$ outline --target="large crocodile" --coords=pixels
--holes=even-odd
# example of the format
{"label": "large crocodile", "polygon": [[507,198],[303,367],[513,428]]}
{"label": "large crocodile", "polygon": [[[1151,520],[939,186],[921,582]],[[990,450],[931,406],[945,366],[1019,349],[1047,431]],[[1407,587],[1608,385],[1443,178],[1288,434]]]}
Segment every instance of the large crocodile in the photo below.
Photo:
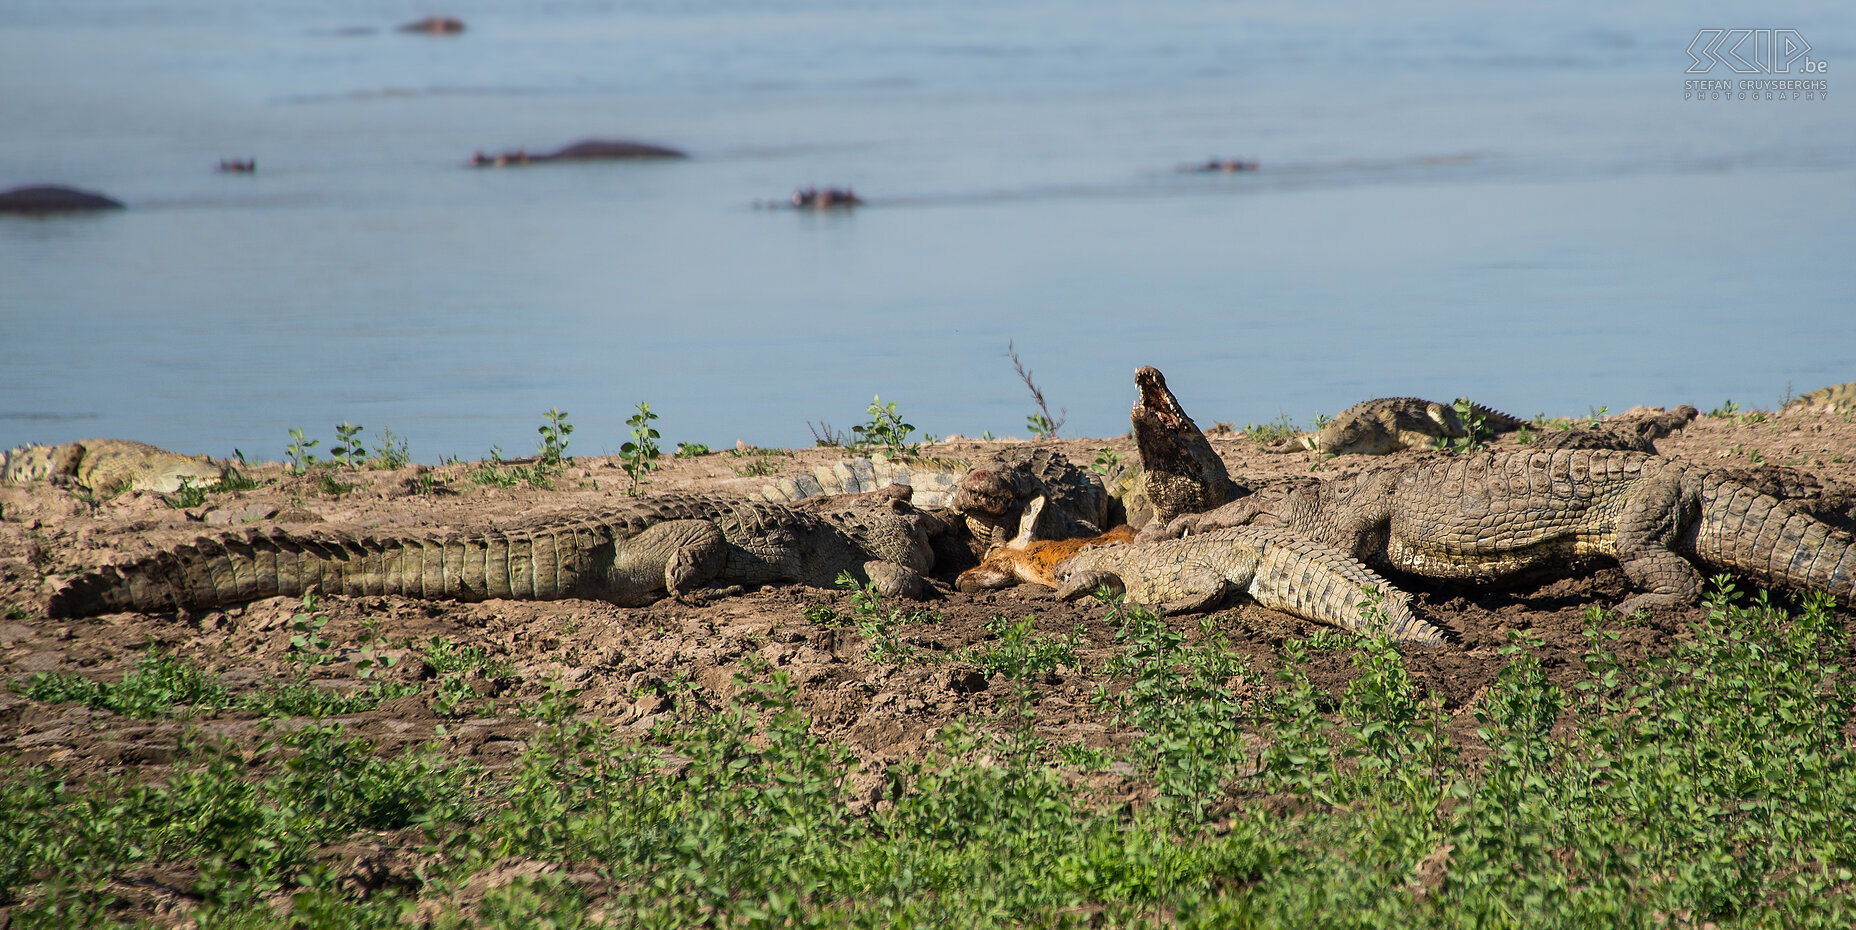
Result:
{"label": "large crocodile", "polygon": [[1344,552],[1281,530],[1243,527],[1223,529],[1183,539],[1083,550],[1057,566],[1061,599],[1072,600],[1105,589],[1165,613],[1208,610],[1240,592],[1263,606],[1359,633],[1390,636],[1405,643],[1440,644],[1444,633],[1412,614],[1409,596]]}
{"label": "large crocodile", "polygon": [[79,487],[92,493],[106,495],[129,490],[144,490],[165,493],[177,492],[185,481],[204,486],[221,480],[231,471],[227,465],[204,456],[183,455],[137,441],[116,439],[91,439],[55,445],[26,445],[0,454],[0,484],[22,484],[45,479],[56,485]]}
{"label": "large crocodile", "polygon": [[[1326,455],[1382,455],[1409,449],[1431,449],[1441,440],[1469,437],[1469,428],[1455,406],[1412,397],[1390,397],[1364,401],[1344,410],[1314,434],[1300,438],[1300,447]],[[1481,428],[1491,433],[1510,432],[1528,424],[1526,420],[1470,402],[1471,419],[1480,420]],[[1285,443],[1280,449],[1293,451],[1297,446]]]}
{"label": "large crocodile", "polygon": [[338,595],[392,595],[463,600],[590,598],[633,607],[706,588],[786,582],[830,586],[846,571],[889,595],[918,596],[933,559],[928,536],[936,520],[891,495],[805,509],[701,494],[668,494],[593,512],[558,516],[466,535],[377,537],[328,532],[302,536],[273,529],[224,534],[76,576],[49,599],[48,616],[81,616],[125,610],[156,611],[224,606],[274,596],[297,596],[313,590]]}
{"label": "large crocodile", "polygon": [[1790,589],[1826,591],[1845,601],[1856,594],[1856,552],[1849,537],[1782,502],[1703,467],[1642,453],[1574,450],[1551,453],[1509,452],[1426,456],[1380,465],[1351,477],[1319,482],[1282,494],[1256,494],[1209,513],[1181,517],[1166,528],[1169,536],[1241,525],[1272,526],[1337,547],[1372,566],[1442,580],[1490,581],[1536,569],[1566,571],[1586,556],[1615,559],[1641,593],[1620,603],[1619,611],[1695,602],[1702,590],[1698,565]]}

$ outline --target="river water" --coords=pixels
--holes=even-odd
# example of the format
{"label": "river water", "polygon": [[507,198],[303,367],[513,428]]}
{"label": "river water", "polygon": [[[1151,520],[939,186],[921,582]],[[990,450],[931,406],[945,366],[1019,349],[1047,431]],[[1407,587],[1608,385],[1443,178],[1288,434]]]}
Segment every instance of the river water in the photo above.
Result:
{"label": "river water", "polygon": [[[0,187],[55,181],[116,195],[128,211],[48,219],[0,218],[0,446],[119,435],[188,451],[280,458],[293,426],[329,443],[344,420],[405,437],[416,460],[530,451],[544,410],[569,411],[575,453],[616,452],[636,402],[650,401],[666,443],[810,445],[813,425],[849,428],[877,394],[925,433],[1023,435],[1032,400],[1004,353],[1011,342],[1072,436],[1123,433],[1137,365],[1158,366],[1200,423],[1309,419],[1374,395],[1469,396],[1518,415],[1675,403],[1772,405],[1795,392],[1856,378],[1856,122],[1836,76],[1709,73],[1707,79],[1823,77],[1840,92],[1820,99],[1684,100],[1690,45],[1701,29],[1791,28],[1825,67],[1856,68],[1856,5],[1745,6],[1558,4],[1551,13],[1487,3],[1341,4],[975,0],[914,4],[820,0],[448,2],[469,29],[455,38],[398,34],[392,26],[435,11],[422,5],[336,0],[9,0],[0,6]],[[587,136],[643,139],[688,150],[686,161],[465,168],[473,150],[551,149]],[[868,206],[831,215],[756,208],[805,184],[854,186]],[[1175,169],[1216,156],[1259,160],[1256,173],[1190,174]],[[255,175],[214,173],[224,157],[256,158]]]}

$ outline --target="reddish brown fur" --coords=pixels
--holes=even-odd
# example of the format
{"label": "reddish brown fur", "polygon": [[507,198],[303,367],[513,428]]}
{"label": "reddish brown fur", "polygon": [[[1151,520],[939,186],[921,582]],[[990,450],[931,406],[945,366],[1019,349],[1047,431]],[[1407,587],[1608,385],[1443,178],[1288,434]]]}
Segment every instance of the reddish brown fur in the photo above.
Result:
{"label": "reddish brown fur", "polygon": [[956,583],[957,589],[963,591],[985,590],[1007,587],[1015,583],[1030,583],[1053,587],[1059,586],[1054,572],[1058,565],[1086,547],[1116,545],[1132,542],[1137,534],[1132,527],[1123,524],[1095,537],[1032,541],[1021,547],[997,547],[989,551],[980,565],[961,573]]}

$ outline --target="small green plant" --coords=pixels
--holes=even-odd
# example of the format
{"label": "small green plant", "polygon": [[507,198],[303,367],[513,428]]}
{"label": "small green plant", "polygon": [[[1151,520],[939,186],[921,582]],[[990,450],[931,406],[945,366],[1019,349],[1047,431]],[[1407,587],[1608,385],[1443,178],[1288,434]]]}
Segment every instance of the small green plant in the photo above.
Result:
{"label": "small green plant", "polygon": [[1300,432],[1286,413],[1280,413],[1277,419],[1261,424],[1247,424],[1242,432],[1261,446],[1267,446],[1296,437]]}
{"label": "small green plant", "polygon": [[306,473],[309,468],[318,463],[318,458],[312,450],[319,445],[319,440],[307,439],[301,427],[289,430],[292,441],[285,452],[289,460],[288,469],[291,473],[299,475]]}
{"label": "small green plant", "polygon": [[693,442],[679,442],[676,448],[675,457],[680,458],[692,458],[711,454],[711,448],[705,444]]}
{"label": "small green plant", "polygon": [[1460,454],[1486,449],[1492,433],[1488,427],[1485,418],[1468,398],[1460,397],[1455,400],[1453,406],[1467,434],[1462,437],[1439,437],[1436,441],[1434,448],[1444,451]]}
{"label": "small green plant", "polygon": [[1056,417],[1052,417],[1041,391],[1033,382],[1030,372],[1026,370],[1017,356],[1012,342],[1008,341],[1007,357],[1011,360],[1015,370],[1030,392],[1034,401],[1038,407],[1038,411],[1027,416],[1027,425],[1035,439],[1048,440],[1057,438],[1057,431],[1066,421],[1067,410],[1061,410]]}
{"label": "small green plant", "polygon": [[503,464],[502,452],[499,446],[493,446],[488,458],[477,467],[470,475],[470,480],[477,485],[505,488],[512,488],[521,483],[526,470]]}
{"label": "small green plant", "polygon": [[859,449],[881,449],[893,457],[911,457],[919,454],[919,444],[910,444],[907,439],[915,430],[914,426],[903,421],[897,411],[897,402],[882,403],[878,394],[867,409],[870,419],[867,423],[851,427],[856,438],[852,445]]}
{"label": "small green plant", "polygon": [[858,631],[867,641],[867,658],[880,664],[902,665],[919,658],[918,651],[899,637],[891,628],[899,624],[929,622],[934,616],[924,611],[904,611],[899,608],[887,607],[874,584],[861,583],[846,570],[836,578],[838,586],[849,593],[852,609],[852,616]]}
{"label": "small green plant", "polygon": [[575,428],[568,421],[568,414],[555,407],[543,414],[546,421],[538,430],[541,438],[538,448],[537,468],[544,469],[549,473],[558,474],[564,465],[571,460],[566,455],[570,435]]}
{"label": "small green plant", "polygon": [[348,468],[359,468],[365,465],[368,455],[367,449],[358,436],[365,428],[345,421],[334,428],[338,438],[328,451],[333,464]]}
{"label": "small green plant", "polygon": [[764,458],[759,458],[745,465],[735,466],[733,470],[740,477],[760,477],[773,475],[778,473],[779,469],[771,460]]}
{"label": "small green plant", "polygon": [[1118,469],[1121,463],[1121,456],[1112,449],[1107,447],[1103,447],[1097,451],[1092,463],[1089,467],[1091,471],[1104,475],[1110,474]]}
{"label": "small green plant", "polygon": [[187,509],[200,506],[206,502],[208,493],[205,486],[193,484],[191,478],[181,477],[180,482],[180,487],[168,498],[167,503],[170,508],[177,509]]}
{"label": "small green plant", "polygon": [[433,635],[420,646],[420,652],[426,664],[439,674],[480,670],[487,679],[500,680],[511,678],[515,673],[515,666],[509,660],[492,658],[486,649],[480,646],[462,646],[448,639]]}
{"label": "small green plant", "polygon": [[213,489],[219,492],[233,492],[254,490],[262,486],[260,482],[238,469],[228,469],[225,475]]}
{"label": "small green plant", "polygon": [[410,464],[409,444],[407,440],[401,437],[396,437],[389,428],[384,428],[374,447],[372,454],[367,457],[366,464],[370,469],[387,470],[402,468]]}
{"label": "small green plant", "polygon": [[1706,415],[1711,418],[1723,418],[1733,416],[1742,407],[1728,398],[1719,406],[1709,411]]}
{"label": "small green plant", "polygon": [[290,639],[289,658],[292,663],[304,668],[328,665],[339,661],[339,656],[334,653],[332,642],[324,635],[323,630],[329,622],[328,617],[316,612],[321,598],[314,594],[304,595],[300,610],[293,614],[290,625],[294,632]]}
{"label": "small green plant", "polygon": [[170,655],[143,655],[119,683],[104,683],[70,673],[39,673],[11,683],[12,688],[32,700],[55,703],[81,703],[93,708],[113,711],[126,717],[148,719],[183,716],[182,707],[194,711],[226,707],[229,702],[228,692],[214,677],[183,659]]}
{"label": "small green plant", "polygon": [[623,444],[620,453],[623,469],[632,482],[626,492],[627,496],[638,496],[641,492],[641,485],[649,482],[645,476],[659,467],[657,459],[661,452],[657,444],[661,434],[649,424],[658,417],[651,412],[648,403],[640,401],[637,405],[637,412],[625,422],[631,427],[632,440]]}
{"label": "small green plant", "polygon": [[320,493],[332,497],[340,497],[354,490],[358,486],[346,483],[337,478],[335,471],[325,470],[319,473],[317,477],[317,488]]}
{"label": "small green plant", "polygon": [[1054,671],[1063,666],[1077,667],[1077,651],[1083,643],[1083,630],[1078,626],[1065,638],[1056,638],[1036,635],[1033,616],[1028,615],[1018,621],[1010,621],[1001,616],[987,622],[986,629],[998,638],[995,642],[968,647],[950,654],[951,660],[971,663],[1015,681]]}

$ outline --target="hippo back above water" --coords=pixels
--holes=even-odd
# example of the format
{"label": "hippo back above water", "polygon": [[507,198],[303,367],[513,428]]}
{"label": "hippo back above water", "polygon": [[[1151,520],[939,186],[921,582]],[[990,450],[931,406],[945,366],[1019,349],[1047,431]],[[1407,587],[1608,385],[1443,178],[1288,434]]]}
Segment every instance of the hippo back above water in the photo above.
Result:
{"label": "hippo back above water", "polygon": [[122,209],[125,205],[121,202],[100,194],[60,185],[27,185],[0,192],[0,213],[45,214],[59,212]]}

